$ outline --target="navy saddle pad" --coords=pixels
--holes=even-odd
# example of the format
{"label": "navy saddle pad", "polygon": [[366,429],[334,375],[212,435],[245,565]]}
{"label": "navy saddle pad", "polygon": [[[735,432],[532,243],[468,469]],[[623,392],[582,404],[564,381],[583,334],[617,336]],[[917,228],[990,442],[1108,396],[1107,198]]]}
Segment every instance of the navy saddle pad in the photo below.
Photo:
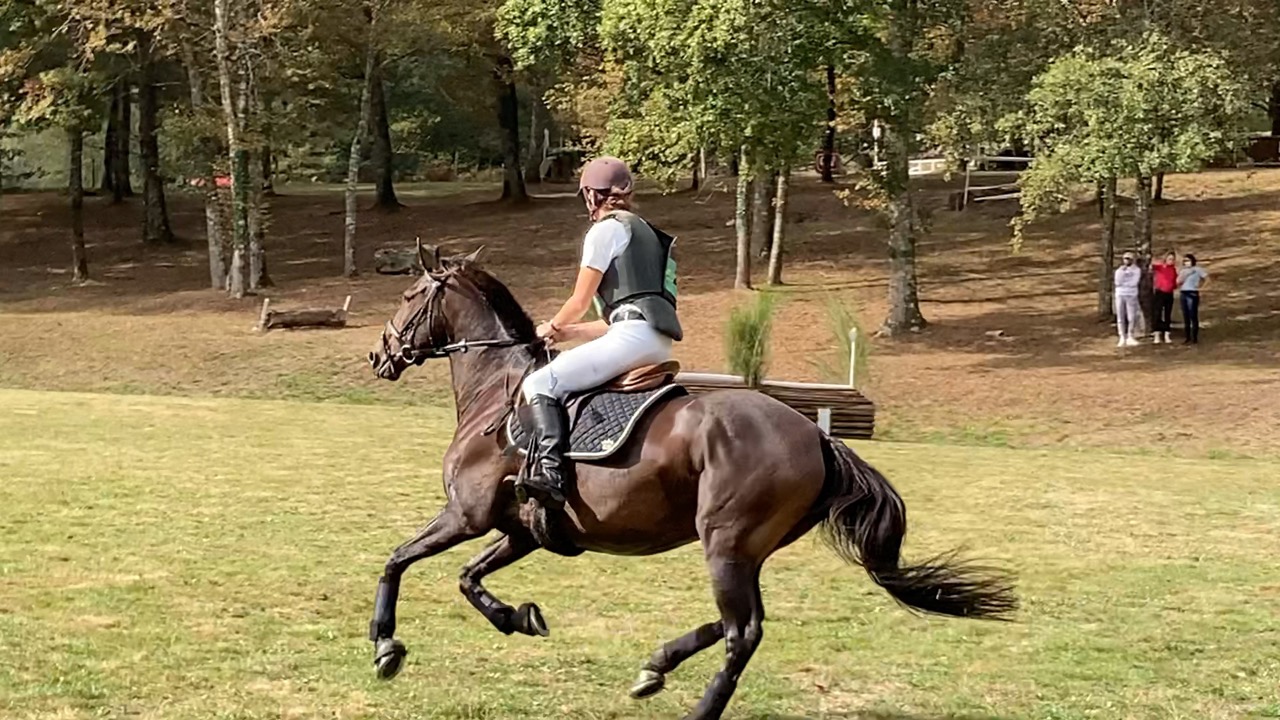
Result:
{"label": "navy saddle pad", "polygon": [[[663,400],[687,394],[685,388],[677,384],[667,384],[646,391],[630,392],[597,391],[569,399],[566,408],[571,422],[569,458],[582,461],[606,459],[625,444],[635,428],[649,411],[659,405]],[[518,413],[511,413],[506,430],[510,445],[524,452],[529,442],[529,434],[518,420]]]}

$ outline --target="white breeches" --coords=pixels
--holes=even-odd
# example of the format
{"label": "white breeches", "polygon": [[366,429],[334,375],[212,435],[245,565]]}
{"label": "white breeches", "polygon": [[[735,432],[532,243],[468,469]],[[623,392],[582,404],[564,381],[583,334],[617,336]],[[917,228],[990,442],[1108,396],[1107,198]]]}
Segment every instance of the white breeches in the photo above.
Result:
{"label": "white breeches", "polygon": [[601,386],[626,372],[643,366],[665,362],[671,358],[673,341],[642,320],[628,320],[612,324],[602,337],[561,353],[549,364],[530,374],[522,383],[522,392],[527,401],[538,395],[547,395],[564,402],[568,395]]}
{"label": "white breeches", "polygon": [[1133,337],[1139,332],[1142,319],[1141,307],[1137,296],[1124,296],[1116,295],[1115,300],[1115,312],[1117,319],[1117,330],[1120,338]]}

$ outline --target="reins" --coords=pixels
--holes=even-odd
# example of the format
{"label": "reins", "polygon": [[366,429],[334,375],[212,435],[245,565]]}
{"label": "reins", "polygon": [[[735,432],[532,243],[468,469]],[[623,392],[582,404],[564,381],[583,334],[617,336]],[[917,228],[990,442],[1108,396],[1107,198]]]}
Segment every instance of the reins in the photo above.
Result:
{"label": "reins", "polygon": [[[406,322],[403,328],[396,328],[392,320],[388,320],[384,337],[384,351],[390,354],[386,338],[394,338],[400,345],[400,355],[406,362],[416,363],[421,360],[444,358],[457,353],[467,353],[470,349],[501,348],[527,346],[533,344],[512,337],[472,340],[464,339],[450,343],[436,345],[436,319],[440,313],[438,306],[448,281],[459,273],[460,269],[452,268],[440,274],[427,273],[434,282],[423,304]],[[486,436],[496,433],[515,410],[518,402],[519,385],[513,390],[510,383],[511,374],[507,372],[504,376],[504,412],[481,432]],[[412,341],[419,328],[425,321],[428,337],[426,346],[414,346]],[[520,383],[535,369],[536,362],[532,357],[520,377]],[[480,293],[481,298],[495,315],[487,297]],[[549,360],[551,355],[550,350],[546,349]]]}

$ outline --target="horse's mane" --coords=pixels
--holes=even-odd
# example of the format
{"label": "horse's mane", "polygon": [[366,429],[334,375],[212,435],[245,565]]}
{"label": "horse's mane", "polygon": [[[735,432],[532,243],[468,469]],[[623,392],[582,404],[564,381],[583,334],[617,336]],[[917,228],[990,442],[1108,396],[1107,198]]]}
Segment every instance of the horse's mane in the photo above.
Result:
{"label": "horse's mane", "polygon": [[507,287],[494,276],[471,263],[467,263],[458,271],[458,275],[469,281],[479,290],[495,313],[506,332],[513,338],[522,342],[531,343],[535,340],[535,324]]}

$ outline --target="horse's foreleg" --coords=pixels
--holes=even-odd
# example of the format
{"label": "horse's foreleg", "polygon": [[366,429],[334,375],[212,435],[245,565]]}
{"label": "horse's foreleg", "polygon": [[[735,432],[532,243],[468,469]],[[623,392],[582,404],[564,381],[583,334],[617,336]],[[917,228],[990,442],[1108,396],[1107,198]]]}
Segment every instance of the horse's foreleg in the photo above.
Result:
{"label": "horse's foreleg", "polygon": [[540,547],[529,535],[503,535],[465,565],[460,576],[460,590],[472,605],[499,630],[505,634],[516,632],[528,635],[547,636],[549,632],[540,610],[536,604],[526,603],[515,609],[499,600],[483,587],[481,580],[486,576],[520,560]]}
{"label": "horse's foreleg", "polygon": [[447,507],[411,539],[394,550],[386,564],[383,576],[379,579],[373,617],[370,626],[370,638],[375,644],[375,667],[380,678],[389,679],[399,672],[406,651],[403,644],[394,638],[396,623],[395,613],[401,577],[406,569],[415,562],[442,552],[460,543],[483,535],[485,531],[473,528],[455,508]]}
{"label": "horse's foreleg", "polygon": [[673,671],[685,660],[719,642],[724,636],[724,627],[722,621],[706,624],[674,640],[667,642],[655,651],[643,668],[637,680],[630,690],[631,697],[638,699],[649,697],[661,691],[665,686],[665,675]]}
{"label": "horse's foreleg", "polygon": [[735,691],[740,677],[763,637],[762,623],[764,612],[759,590],[759,571],[757,563],[745,558],[712,554],[708,561],[716,601],[722,616],[726,658],[723,670],[716,674],[700,702],[686,720],[719,720]]}

